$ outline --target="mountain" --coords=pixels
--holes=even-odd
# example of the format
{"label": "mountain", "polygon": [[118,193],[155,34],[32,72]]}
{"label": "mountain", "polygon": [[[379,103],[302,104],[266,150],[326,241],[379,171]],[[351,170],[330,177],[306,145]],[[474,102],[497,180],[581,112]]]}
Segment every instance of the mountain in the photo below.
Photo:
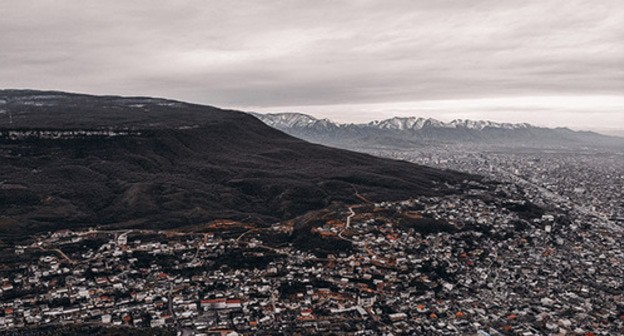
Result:
{"label": "mountain", "polygon": [[412,117],[403,118],[397,117],[380,121],[374,121],[365,125],[374,128],[390,130],[398,130],[402,131],[409,130],[421,130],[425,128],[442,128],[459,129],[463,128],[473,130],[477,130],[481,131],[487,128],[510,129],[508,130],[521,129],[532,127],[531,125],[525,123],[521,124],[499,123],[488,121],[477,121],[457,119],[449,123],[445,123],[431,118],[428,119]]}
{"label": "mountain", "polygon": [[[19,90],[0,90],[0,238],[25,236],[34,232],[66,228],[100,226],[112,228],[173,228],[202,224],[218,219],[229,219],[264,224],[295,217],[337,202],[356,202],[354,190],[372,200],[396,200],[418,195],[434,195],[450,192],[446,186],[477,177],[450,171],[445,171],[309,143],[267,126],[249,114],[170,100],[140,97],[94,96],[68,93]],[[305,121],[298,117],[284,122],[294,126]],[[320,126],[327,122],[312,120]]]}
{"label": "mountain", "polygon": [[339,124],[326,119],[317,119],[308,115],[297,113],[288,113],[266,114],[254,113],[254,115],[268,125],[300,138],[313,142],[347,148],[404,147],[420,146],[433,143],[444,143],[448,144],[459,143],[491,144],[507,146],[566,147],[587,146],[624,149],[624,138],[602,135],[597,133],[576,131],[565,128],[543,128],[524,123],[498,123],[490,121],[477,121],[457,119],[447,123],[430,118],[399,117],[362,124]]}

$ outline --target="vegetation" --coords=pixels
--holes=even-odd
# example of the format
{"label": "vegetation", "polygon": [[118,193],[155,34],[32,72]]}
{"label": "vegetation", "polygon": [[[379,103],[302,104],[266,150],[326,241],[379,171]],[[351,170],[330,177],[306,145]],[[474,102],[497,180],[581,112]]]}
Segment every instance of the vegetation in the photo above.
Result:
{"label": "vegetation", "polygon": [[[353,186],[369,199],[398,200],[420,195],[434,195],[446,192],[442,186],[473,178],[467,175],[312,144],[289,136],[269,127],[250,115],[203,106],[145,98],[98,97],[46,92],[51,98],[36,98],[37,91],[0,91],[0,98],[6,101],[2,108],[12,113],[15,124],[0,123],[0,149],[3,157],[0,163],[0,237],[18,238],[35,232],[94,226],[168,229],[200,225],[216,219],[231,219],[264,225],[296,217],[312,210],[324,208],[335,201],[351,202],[355,200]],[[42,137],[46,130],[67,131],[74,135],[64,138]],[[11,137],[8,131],[18,131],[26,135],[30,129],[37,136]],[[101,136],[102,129],[120,132],[117,136]],[[23,103],[30,99],[37,99],[37,104]]]}

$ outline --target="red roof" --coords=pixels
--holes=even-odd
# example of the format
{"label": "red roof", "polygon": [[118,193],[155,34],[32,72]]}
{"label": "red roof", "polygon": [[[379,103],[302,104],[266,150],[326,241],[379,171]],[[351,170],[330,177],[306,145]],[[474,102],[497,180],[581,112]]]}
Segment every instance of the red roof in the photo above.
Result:
{"label": "red roof", "polygon": [[209,299],[201,300],[201,303],[221,303],[227,301],[223,298],[217,298],[215,299]]}

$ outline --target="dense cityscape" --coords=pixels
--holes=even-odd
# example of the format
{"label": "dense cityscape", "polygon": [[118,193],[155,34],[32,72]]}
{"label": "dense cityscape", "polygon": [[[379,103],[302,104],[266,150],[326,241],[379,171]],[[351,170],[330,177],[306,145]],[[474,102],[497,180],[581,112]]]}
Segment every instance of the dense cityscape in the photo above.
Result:
{"label": "dense cityscape", "polygon": [[[416,155],[421,163],[484,174],[495,179],[454,186],[461,194],[441,197],[423,197],[397,202],[372,202],[358,194],[353,205],[337,205],[302,218],[309,243],[285,243],[278,238],[302,229],[293,220],[264,228],[233,221],[216,221],[192,231],[122,230],[64,230],[36,236],[29,244],[14,246],[2,271],[0,328],[5,331],[77,325],[84,327],[155,328],[166,334],[201,335],[272,334],[419,335],[615,335],[624,332],[624,267],[621,193],[624,176],[621,156],[607,154],[578,155],[550,154],[455,153],[439,152]],[[382,153],[401,157],[406,153]]]}
{"label": "dense cityscape", "polygon": [[504,148],[494,149],[490,146],[476,145],[449,145],[447,146],[434,146],[405,151],[393,149],[367,149],[363,151],[386,157],[405,160],[435,167],[469,172],[490,177],[497,180],[518,184],[535,194],[539,194],[550,199],[554,203],[568,206],[603,219],[608,222],[624,225],[624,203],[622,199],[624,187],[624,152],[568,149],[540,149]]}

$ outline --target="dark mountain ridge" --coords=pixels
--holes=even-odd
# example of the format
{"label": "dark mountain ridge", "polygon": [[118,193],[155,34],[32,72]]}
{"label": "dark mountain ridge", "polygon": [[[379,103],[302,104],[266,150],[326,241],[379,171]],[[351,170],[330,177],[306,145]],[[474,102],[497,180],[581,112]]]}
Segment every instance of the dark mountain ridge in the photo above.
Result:
{"label": "dark mountain ridge", "polygon": [[397,200],[419,195],[433,195],[448,192],[444,186],[477,177],[450,171],[445,171],[309,143],[267,126],[252,116],[245,113],[168,100],[140,97],[94,96],[53,92],[7,90],[0,93],[0,237],[19,237],[39,231],[88,226],[171,228],[205,223],[225,218],[264,224],[291,218],[336,202],[355,202],[354,188],[372,200]]}

